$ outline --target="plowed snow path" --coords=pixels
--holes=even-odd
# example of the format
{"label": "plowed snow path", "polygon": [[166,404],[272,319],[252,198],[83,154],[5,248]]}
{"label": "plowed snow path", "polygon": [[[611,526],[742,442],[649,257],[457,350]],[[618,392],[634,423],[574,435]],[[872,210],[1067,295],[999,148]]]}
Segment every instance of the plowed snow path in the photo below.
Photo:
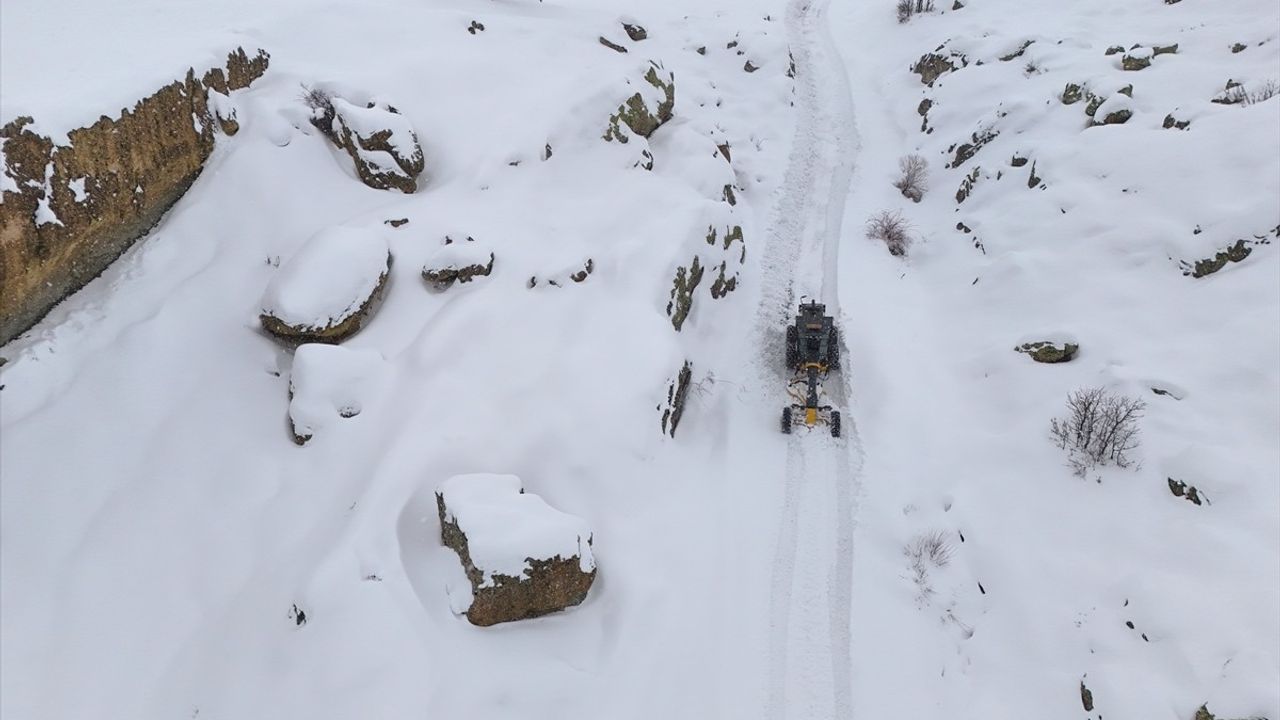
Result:
{"label": "plowed snow path", "polygon": [[[767,718],[852,718],[850,613],[855,501],[859,488],[860,448],[856,429],[845,412],[844,439],[833,440],[821,429],[788,437],[784,499],[772,569],[769,648],[769,682],[766,714]],[[786,398],[782,357],[783,331],[801,297],[820,299],[841,326],[836,283],[841,222],[856,150],[853,111],[843,65],[826,28],[826,2],[795,0],[788,7],[787,23],[796,70],[797,127],[783,189],[777,204],[763,263],[763,286],[756,331],[765,352],[759,362],[761,386],[780,408]],[[848,408],[848,392],[843,374],[832,374],[826,387],[834,407]]]}

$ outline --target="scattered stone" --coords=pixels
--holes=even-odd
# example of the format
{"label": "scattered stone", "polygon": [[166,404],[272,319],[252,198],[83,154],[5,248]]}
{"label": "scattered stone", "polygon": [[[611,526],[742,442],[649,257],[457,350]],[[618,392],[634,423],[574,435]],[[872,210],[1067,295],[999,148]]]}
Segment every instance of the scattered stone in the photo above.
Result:
{"label": "scattered stone", "polygon": [[796,76],[797,70],[794,57],[791,51],[789,49],[788,54],[789,61],[788,68],[786,72],[786,77],[794,79]]}
{"label": "scattered stone", "polygon": [[306,613],[295,604],[293,604],[288,617],[295,621],[296,626],[300,627],[305,625],[308,622]]}
{"label": "scattered stone", "polygon": [[1246,44],[1236,42],[1231,47],[1231,51],[1233,54],[1237,54],[1248,48]]}
{"label": "scattered stone", "polygon": [[1070,105],[1079,102],[1083,97],[1084,89],[1082,85],[1075,83],[1067,83],[1061,96],[1061,102],[1065,105]]}
{"label": "scattered stone", "polygon": [[1035,362],[1052,364],[1067,362],[1073,359],[1079,348],[1078,344],[1072,343],[1057,343],[1050,341],[1037,341],[1014,347],[1017,352],[1028,354]]}
{"label": "scattered stone", "polygon": [[296,254],[280,267],[266,289],[262,300],[260,320],[266,330],[280,339],[293,343],[339,343],[357,332],[373,314],[380,299],[388,276],[391,259],[386,240],[379,232],[365,229],[338,227],[322,231],[308,240]]}
{"label": "scattered stone", "polygon": [[706,46],[700,46],[694,51],[696,52],[700,55],[704,55],[705,57],[707,49]]}
{"label": "scattered stone", "polygon": [[485,626],[541,616],[580,604],[586,597],[596,575],[590,527],[582,519],[551,508],[540,496],[525,492],[518,477],[511,475],[474,474],[454,476],[442,484],[436,494],[442,541],[458,555],[471,588],[448,587],[454,612],[464,613],[472,625]]}
{"label": "scattered stone", "polygon": [[495,254],[491,251],[487,251],[484,245],[469,237],[462,241],[455,242],[447,236],[444,245],[423,268],[422,273],[424,279],[433,290],[440,292],[448,289],[456,283],[468,283],[480,277],[488,277],[494,268]]}
{"label": "scattered stone", "polygon": [[727,183],[724,187],[723,196],[725,201],[731,206],[736,206],[737,202],[732,186]]}
{"label": "scattered stone", "polygon": [[964,177],[956,193],[955,197],[957,204],[963,203],[971,194],[980,177],[980,167],[975,167],[968,175]]}
{"label": "scattered stone", "polygon": [[1009,54],[999,58],[1000,61],[1005,62],[1011,61],[1024,55],[1029,46],[1034,43],[1034,40],[1025,40],[1016,50]]}
{"label": "scattered stone", "polygon": [[1167,480],[1170,491],[1174,496],[1183,498],[1198,506],[1208,502],[1206,499],[1202,501],[1200,491],[1195,487],[1169,477]]}
{"label": "scattered stone", "polygon": [[959,0],[955,0],[951,9],[954,11],[962,9],[965,7],[964,3]]}
{"label": "scattered stone", "polygon": [[598,40],[602,45],[619,53],[626,53],[628,52],[627,48],[610,41],[603,36],[599,36]]}
{"label": "scattered stone", "polygon": [[470,34],[474,35],[478,32],[482,32],[485,30],[485,26],[477,21],[473,20],[467,29]]}
{"label": "scattered stone", "polygon": [[1158,56],[1164,54],[1176,54],[1180,45],[1176,43],[1168,46],[1153,46],[1152,51],[1153,56]]}
{"label": "scattered stone", "polygon": [[1172,114],[1168,114],[1163,122],[1163,129],[1171,129],[1188,130],[1192,122],[1188,120],[1177,120]]}
{"label": "scattered stone", "polygon": [[760,68],[749,60],[748,59],[744,65],[744,71],[748,73],[753,73]]}
{"label": "scattered stone", "polygon": [[932,99],[928,98],[922,99],[917,108],[917,112],[922,118],[921,131],[926,133],[930,132],[928,125],[928,113],[932,108],[934,103]]}
{"label": "scattered stone", "polygon": [[1011,160],[1011,165],[1014,167],[1021,167],[1026,165],[1028,161],[1028,158],[1017,155],[1014,155]]}
{"label": "scattered stone", "polygon": [[736,273],[730,277],[726,277],[727,261],[722,261],[719,266],[718,271],[718,275],[711,285],[710,292],[713,299],[720,299],[725,297],[736,289],[737,279]]}
{"label": "scattered stone", "polygon": [[1080,694],[1083,707],[1086,712],[1092,712],[1094,707],[1093,697],[1091,692],[1082,680],[1080,683]]}
{"label": "scattered stone", "polygon": [[1150,66],[1154,52],[1149,48],[1141,47],[1137,47],[1126,52],[1121,59],[1121,65],[1123,70],[1128,71],[1138,71]]}
{"label": "scattered stone", "polygon": [[639,25],[626,23],[621,24],[625,32],[631,40],[637,42],[645,40],[648,36],[645,28]]}
{"label": "scattered stone", "polygon": [[384,223],[394,228],[398,228],[408,223],[410,219],[406,218],[400,218],[398,219],[389,219],[384,221]]}
{"label": "scattered stone", "polygon": [[1197,261],[1192,265],[1182,261],[1183,275],[1195,278],[1201,278],[1217,272],[1222,269],[1229,263],[1238,263],[1247,258],[1252,253],[1252,248],[1243,239],[1239,239],[1231,246],[1217,253],[1214,257]]}
{"label": "scattered stone", "polygon": [[954,157],[945,167],[950,168],[958,167],[974,156],[983,146],[998,137],[999,133],[990,127],[986,127],[972,134],[970,142],[957,145],[954,144],[948,148],[948,152],[954,152]]}
{"label": "scattered stone", "polygon": [[574,273],[569,276],[571,280],[577,283],[583,282],[587,277],[593,273],[594,269],[594,264],[593,259],[588,258],[585,263],[582,269]]}
{"label": "scattered stone", "polygon": [[1036,163],[1033,161],[1031,168],[1027,184],[1028,188],[1033,189],[1040,185],[1042,179],[1036,175]]}
{"label": "scattered stone", "polygon": [[1108,47],[1104,53],[1104,55],[1109,56],[1125,52],[1125,47],[1117,45]]}

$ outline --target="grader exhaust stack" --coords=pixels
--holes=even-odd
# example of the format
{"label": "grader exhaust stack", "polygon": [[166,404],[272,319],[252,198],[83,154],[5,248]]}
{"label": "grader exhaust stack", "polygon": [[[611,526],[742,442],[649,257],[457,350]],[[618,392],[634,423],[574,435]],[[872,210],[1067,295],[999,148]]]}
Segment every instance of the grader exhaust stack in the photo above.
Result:
{"label": "grader exhaust stack", "polygon": [[825,306],[814,301],[801,304],[794,322],[786,329],[786,367],[794,374],[787,387],[793,403],[782,410],[781,431],[789,435],[796,426],[812,427],[823,424],[828,426],[834,438],[841,435],[841,413],[827,404],[823,382],[830,371],[839,369],[839,336],[832,317],[825,315]]}

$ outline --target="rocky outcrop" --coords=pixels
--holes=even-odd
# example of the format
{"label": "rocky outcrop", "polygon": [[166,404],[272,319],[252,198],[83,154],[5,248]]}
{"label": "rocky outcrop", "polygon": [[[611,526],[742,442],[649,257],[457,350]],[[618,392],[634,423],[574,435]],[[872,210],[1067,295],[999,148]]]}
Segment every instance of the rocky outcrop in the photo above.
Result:
{"label": "rocky outcrop", "polygon": [[239,127],[228,93],[244,88],[266,72],[269,56],[264,50],[252,55],[239,48],[228,56],[226,68],[212,68],[198,77],[195,69],[113,118],[104,116],[92,125],[71,131],[63,145],[33,130],[35,120],[21,116],[0,128],[1,172],[8,176],[0,209],[0,344],[9,341],[41,319],[53,306],[94,278],[153,226],[193,183],[213,149],[217,133],[234,134]]}
{"label": "rocky outcrop", "polygon": [[644,138],[650,137],[656,129],[672,118],[675,104],[675,87],[673,74],[664,70],[658,63],[651,62],[639,83],[640,87],[619,106],[614,114],[610,116],[603,136],[605,140],[625,143],[629,141],[631,132]]}
{"label": "rocky outcrop", "polygon": [[944,74],[951,72],[968,65],[968,59],[962,54],[951,51],[946,54],[941,54],[945,46],[939,46],[936,52],[924,54],[911,68],[911,72],[919,75],[922,83],[929,86],[933,85],[936,80]]}
{"label": "rocky outcrop", "polygon": [[1050,341],[1039,341],[1023,344],[1015,348],[1016,352],[1025,353],[1038,363],[1058,363],[1067,362],[1073,359],[1079,348],[1078,344],[1069,342],[1057,343]]}
{"label": "rocky outcrop", "polygon": [[312,110],[311,123],[350,157],[359,179],[373,189],[395,189],[407,194],[417,191],[417,178],[425,168],[425,157],[416,133],[407,120],[396,108],[388,104],[372,101],[359,105],[320,89],[311,89],[305,97]]}
{"label": "rocky outcrop", "polygon": [[968,161],[983,147],[1000,135],[993,127],[985,127],[971,134],[970,141],[962,143],[954,144],[948,148],[948,152],[954,152],[953,159],[944,167],[951,168],[956,168]]}
{"label": "rocky outcrop", "polygon": [[1229,263],[1238,263],[1247,258],[1252,252],[1252,248],[1242,238],[1232,245],[1216,254],[1211,258],[1196,261],[1192,264],[1182,261],[1183,275],[1195,278],[1201,278],[1217,272],[1222,269]]}
{"label": "rocky outcrop", "polygon": [[[465,613],[472,625],[484,626],[536,617],[579,605],[585,598],[597,574],[590,531],[585,521],[554,509],[536,495],[525,493],[516,476],[478,474],[455,476],[442,484],[436,495],[443,544],[457,553],[470,586],[470,601],[454,608]],[[451,588],[451,596],[461,591]]]}
{"label": "rocky outcrop", "polygon": [[435,254],[422,270],[423,277],[430,287],[437,291],[444,291],[456,283],[468,283],[480,277],[488,277],[492,272],[495,261],[495,253],[469,236],[463,240],[455,241],[449,237],[445,237],[445,247]]}
{"label": "rocky outcrop", "polygon": [[1208,499],[1202,499],[1202,495],[1198,488],[1181,481],[1169,477],[1167,480],[1169,488],[1172,494],[1177,497],[1181,497],[1198,506],[1202,505]]}
{"label": "rocky outcrop", "polygon": [[676,431],[684,412],[691,383],[692,365],[687,360],[682,366],[676,377],[668,385],[665,406],[661,405],[658,408],[662,410],[661,423],[662,432],[674,438]]}
{"label": "rocky outcrop", "polygon": [[307,241],[300,250],[281,267],[266,289],[262,300],[260,320],[265,330],[288,343],[339,343],[360,330],[377,309],[389,275],[391,260],[386,240],[376,230],[336,227],[322,231]]}
{"label": "rocky outcrop", "polygon": [[695,292],[703,277],[705,269],[701,263],[700,257],[696,255],[688,266],[680,266],[676,269],[669,301],[666,310],[676,331],[680,331],[693,306]]}

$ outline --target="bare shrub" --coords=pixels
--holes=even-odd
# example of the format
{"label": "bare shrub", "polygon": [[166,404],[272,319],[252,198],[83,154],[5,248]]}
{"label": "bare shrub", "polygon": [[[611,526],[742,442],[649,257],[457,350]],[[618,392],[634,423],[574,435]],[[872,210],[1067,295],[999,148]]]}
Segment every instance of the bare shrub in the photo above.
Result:
{"label": "bare shrub", "polygon": [[311,123],[327,135],[332,135],[332,123],[336,116],[331,93],[324,89],[311,87],[303,84],[300,98],[312,111]]}
{"label": "bare shrub", "polygon": [[1266,101],[1280,94],[1280,84],[1275,80],[1268,80],[1257,88],[1244,94],[1243,102],[1247,105],[1250,105]]}
{"label": "bare shrub", "polygon": [[899,23],[906,23],[915,15],[927,12],[933,12],[935,8],[934,0],[897,0],[896,7],[897,18]]}
{"label": "bare shrub", "polygon": [[900,158],[899,163],[901,177],[894,182],[894,186],[901,191],[902,195],[918,203],[928,188],[928,164],[926,159],[919,155],[913,154]]}
{"label": "bare shrub", "polygon": [[1146,408],[1146,403],[1139,399],[1118,395],[1103,388],[1087,388],[1077,390],[1070,394],[1067,401],[1068,417],[1051,419],[1050,436],[1060,448],[1068,451],[1069,464],[1077,475],[1083,477],[1087,471],[1097,466],[1112,463],[1121,468],[1129,467],[1133,462],[1129,454],[1139,446],[1139,422]]}
{"label": "bare shrub", "polygon": [[891,211],[885,210],[869,218],[866,224],[866,233],[869,238],[883,241],[893,256],[905,256],[911,243],[910,231],[912,227],[899,211]]}
{"label": "bare shrub", "polygon": [[953,549],[945,534],[939,531],[934,531],[916,537],[904,547],[903,552],[908,559],[912,574],[912,579],[918,590],[918,601],[925,603],[932,597],[934,591],[929,581],[929,569],[946,567],[951,560]]}

